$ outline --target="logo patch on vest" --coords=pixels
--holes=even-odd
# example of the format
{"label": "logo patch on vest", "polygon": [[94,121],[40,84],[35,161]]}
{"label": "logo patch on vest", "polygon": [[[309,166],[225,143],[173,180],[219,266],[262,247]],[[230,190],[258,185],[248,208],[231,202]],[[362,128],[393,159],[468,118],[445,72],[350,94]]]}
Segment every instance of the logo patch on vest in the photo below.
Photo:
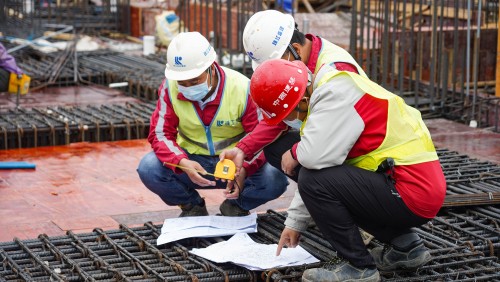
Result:
{"label": "logo patch on vest", "polygon": [[236,125],[238,121],[236,120],[217,120],[216,122],[216,126],[220,127],[225,126],[234,126]]}

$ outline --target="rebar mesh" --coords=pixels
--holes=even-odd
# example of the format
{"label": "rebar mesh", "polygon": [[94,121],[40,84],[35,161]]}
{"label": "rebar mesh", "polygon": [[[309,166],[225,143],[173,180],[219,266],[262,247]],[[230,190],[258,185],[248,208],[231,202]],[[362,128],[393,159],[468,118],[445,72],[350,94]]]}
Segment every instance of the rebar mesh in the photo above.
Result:
{"label": "rebar mesh", "polygon": [[45,24],[61,24],[73,26],[78,32],[93,33],[106,30],[118,31],[128,33],[130,29],[130,0],[102,0],[96,1],[90,0],[66,1],[44,0],[4,0],[0,2],[0,29],[5,36],[31,39],[41,37],[47,29]]}
{"label": "rebar mesh", "polygon": [[5,110],[0,115],[0,148],[5,149],[45,146],[65,145],[77,142],[98,142],[137,139],[145,138],[149,131],[149,120],[156,104],[151,102],[128,103],[96,106],[92,105],[86,106],[60,106],[26,109],[22,108]]}
{"label": "rebar mesh", "polygon": [[[188,253],[188,249],[206,247],[229,237],[201,238],[192,238],[157,246],[156,239],[160,235],[161,225],[147,223],[142,227],[130,228],[122,224],[118,230],[104,231],[98,228],[91,233],[77,234],[69,231],[66,236],[50,237],[42,233],[37,239],[21,240],[14,238],[13,242],[0,243],[0,280],[5,281],[176,281],[300,281],[303,270],[318,267],[336,257],[336,253],[316,228],[312,227],[302,234],[301,246],[320,260],[320,263],[291,267],[286,267],[261,271],[250,271],[230,263],[218,264]],[[381,274],[386,281],[500,281],[500,266],[498,259],[500,231],[498,226],[499,214],[490,216],[477,209],[471,209],[461,212],[446,212],[415,231],[423,238],[433,257],[431,262],[415,271],[396,271]],[[250,234],[256,242],[269,244],[277,243],[284,224],[285,215],[271,210],[258,216],[258,233]],[[377,241],[371,241],[369,248],[380,245]]]}

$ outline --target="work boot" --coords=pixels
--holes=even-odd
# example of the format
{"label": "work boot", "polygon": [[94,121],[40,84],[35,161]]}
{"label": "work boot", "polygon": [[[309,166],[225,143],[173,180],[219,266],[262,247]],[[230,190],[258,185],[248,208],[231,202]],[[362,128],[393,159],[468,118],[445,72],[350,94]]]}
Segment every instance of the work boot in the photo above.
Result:
{"label": "work boot", "polygon": [[343,281],[352,281],[371,282],[375,282],[380,281],[380,274],[376,268],[359,268],[352,266],[349,262],[344,262],[339,264],[333,265],[326,265],[321,268],[314,268],[305,270],[302,276],[302,282],[320,282]]}
{"label": "work boot", "polygon": [[385,247],[377,247],[371,250],[371,254],[373,257],[378,269],[385,271],[390,271],[398,269],[414,269],[418,268],[422,266],[431,260],[431,256],[429,252],[422,242],[407,251],[403,251],[397,250],[394,246],[388,245],[383,246]]}
{"label": "work boot", "polygon": [[205,204],[205,203],[204,199],[201,204],[191,204],[191,203],[183,205],[179,205],[182,211],[179,217],[199,216],[205,216],[209,215]]}
{"label": "work boot", "polygon": [[220,206],[220,211],[223,216],[244,216],[249,215],[249,211],[243,209],[234,203],[234,204],[230,201],[226,199],[223,202]]}

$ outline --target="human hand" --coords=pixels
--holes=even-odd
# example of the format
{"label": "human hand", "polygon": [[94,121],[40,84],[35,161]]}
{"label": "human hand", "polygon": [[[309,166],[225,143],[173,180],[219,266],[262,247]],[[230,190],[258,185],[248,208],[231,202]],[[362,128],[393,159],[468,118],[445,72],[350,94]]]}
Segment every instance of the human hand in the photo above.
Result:
{"label": "human hand", "polygon": [[291,150],[287,150],[282,156],[281,166],[284,173],[290,176],[294,176],[295,174],[295,168],[299,163],[297,160],[293,159]]}
{"label": "human hand", "polygon": [[207,173],[206,171],[198,162],[189,160],[190,159],[183,158],[179,163],[180,168],[187,174],[189,178],[193,183],[202,187],[212,186],[216,185],[215,181],[211,181],[205,178],[200,175],[201,174],[203,175]]}
{"label": "human hand", "polygon": [[228,199],[237,199],[242,191],[243,190],[246,177],[247,174],[245,168],[241,168],[240,172],[236,177],[234,180],[229,180],[227,184],[226,188],[223,192],[224,196]]}
{"label": "human hand", "polygon": [[297,247],[300,239],[300,232],[294,230],[287,227],[285,227],[281,234],[276,253],[276,256],[279,256],[284,245],[288,247],[293,248]]}
{"label": "human hand", "polygon": [[236,168],[236,175],[238,175],[243,165],[244,160],[245,156],[244,152],[240,149],[236,147],[235,147],[231,149],[226,149],[221,152],[219,156],[220,160],[228,159],[232,160],[235,164]]}

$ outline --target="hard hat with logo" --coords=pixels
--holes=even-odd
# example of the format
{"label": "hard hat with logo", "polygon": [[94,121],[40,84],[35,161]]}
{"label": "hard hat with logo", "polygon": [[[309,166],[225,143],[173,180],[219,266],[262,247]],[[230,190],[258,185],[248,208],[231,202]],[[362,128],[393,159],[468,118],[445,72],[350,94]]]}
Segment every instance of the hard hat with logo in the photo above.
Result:
{"label": "hard hat with logo", "polygon": [[255,13],[248,21],[243,32],[243,42],[244,48],[247,54],[252,60],[252,68],[255,70],[263,61],[270,59],[277,59],[282,57],[293,35],[295,24],[294,18],[288,14],[284,14],[275,10],[266,10]]}
{"label": "hard hat with logo", "polygon": [[270,125],[276,125],[291,113],[301,100],[306,90],[308,83],[308,70],[305,64],[300,61],[289,61],[281,59],[272,59],[264,62],[257,68],[251,77],[250,88],[251,97],[263,113],[263,117],[266,123]]}
{"label": "hard hat with logo", "polygon": [[165,77],[170,80],[188,80],[196,77],[203,73],[216,59],[216,54],[214,49],[203,35],[197,32],[185,32],[177,35],[171,42],[168,47],[167,54],[167,62],[165,72]]}

